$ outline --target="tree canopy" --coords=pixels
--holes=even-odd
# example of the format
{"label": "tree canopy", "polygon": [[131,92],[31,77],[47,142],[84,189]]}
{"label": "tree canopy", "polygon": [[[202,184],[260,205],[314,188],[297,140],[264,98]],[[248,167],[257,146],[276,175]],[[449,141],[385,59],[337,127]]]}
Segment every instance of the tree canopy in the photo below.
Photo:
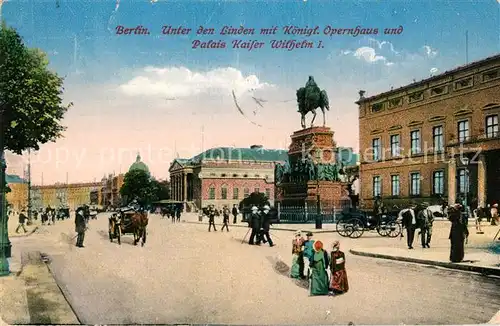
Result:
{"label": "tree canopy", "polygon": [[256,206],[261,208],[266,205],[270,205],[269,199],[268,199],[264,193],[258,192],[253,192],[247,197],[242,200],[239,205],[240,211],[243,207],[247,207]]}
{"label": "tree canopy", "polygon": [[3,148],[18,154],[29,148],[39,150],[39,145],[58,139],[65,129],[60,123],[68,109],[73,104],[62,105],[63,79],[48,69],[48,61],[46,56],[41,50],[27,48],[19,35],[15,30],[3,24],[0,27],[0,109],[4,110],[3,120],[4,124],[4,139]]}
{"label": "tree canopy", "polygon": [[124,175],[124,182],[120,190],[120,193],[126,205],[136,199],[138,203],[143,206],[147,206],[156,201],[169,198],[169,190],[167,185],[151,178],[148,172],[141,170],[131,170]]}

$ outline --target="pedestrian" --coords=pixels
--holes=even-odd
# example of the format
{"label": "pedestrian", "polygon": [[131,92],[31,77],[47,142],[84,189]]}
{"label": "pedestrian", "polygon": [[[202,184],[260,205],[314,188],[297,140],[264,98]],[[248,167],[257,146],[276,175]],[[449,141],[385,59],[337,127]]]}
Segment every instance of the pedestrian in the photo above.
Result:
{"label": "pedestrian", "polygon": [[406,228],[407,238],[407,243],[408,249],[413,249],[413,243],[415,235],[416,228],[417,226],[417,222],[415,210],[415,207],[411,207],[402,211],[401,210],[400,215],[402,219],[402,224],[403,228]]}
{"label": "pedestrian", "polygon": [[209,226],[208,231],[211,232],[211,227],[213,227],[214,231],[218,231],[216,230],[215,221],[215,214],[216,214],[213,206],[210,206],[209,209],[208,213],[209,221]]}
{"label": "pedestrian", "polygon": [[270,227],[272,223],[271,219],[270,208],[268,205],[265,205],[263,209],[263,213],[261,217],[262,218],[261,229],[261,238],[264,244],[269,242],[269,246],[273,248],[274,244],[270,236]]}
{"label": "pedestrian", "polygon": [[331,294],[342,294],[348,292],[349,288],[346,270],[345,267],[345,256],[344,252],[340,251],[340,244],[338,240],[333,243],[332,249],[330,263],[331,278],[330,285]]}
{"label": "pedestrian", "polygon": [[498,225],[499,221],[498,222],[499,217],[498,212],[498,204],[496,203],[492,205],[491,212],[491,225],[495,226]]}
{"label": "pedestrian", "polygon": [[464,258],[464,244],[466,237],[466,226],[463,220],[460,203],[454,206],[450,207],[448,211],[449,219],[451,221],[451,225],[449,237],[450,243],[450,261],[456,263],[461,262]]}
{"label": "pedestrian", "polygon": [[260,240],[261,242],[260,235],[261,221],[261,217],[258,212],[258,208],[256,206],[252,206],[251,211],[251,213],[249,219],[249,227],[251,228],[251,232],[249,241],[249,245],[253,245],[255,244],[260,245]]}
{"label": "pedestrian", "polygon": [[291,274],[291,278],[300,279],[305,279],[304,273],[303,248],[305,242],[302,236],[302,232],[299,230],[295,232],[295,237],[292,241],[292,255]]}
{"label": "pedestrian", "polygon": [[485,211],[487,223],[490,223],[491,221],[491,208],[490,204],[487,204],[486,210]]}
{"label": "pedestrian", "polygon": [[[308,266],[311,264],[313,258],[314,252],[314,250],[313,245],[315,240],[312,239],[313,235],[313,233],[311,232],[307,232],[306,235],[306,239],[304,243],[304,245],[303,256],[308,259],[308,264],[306,265],[304,261],[304,266]],[[308,278],[309,276],[309,271],[305,273]]]}
{"label": "pedestrian", "polygon": [[176,222],[180,222],[181,215],[181,211],[183,209],[180,207],[178,207],[176,211]]}
{"label": "pedestrian", "polygon": [[22,228],[25,234],[27,231],[25,227],[25,223],[27,218],[25,214],[27,212],[23,209],[19,215],[19,223],[16,229],[16,233],[19,233],[19,229]]}
{"label": "pedestrian", "polygon": [[229,232],[228,225],[229,221],[229,217],[230,213],[228,208],[225,206],[224,205],[223,212],[223,225],[221,231],[222,232],[225,227],[227,231],[228,232]]}
{"label": "pedestrian", "polygon": [[85,208],[81,207],[77,209],[75,219],[75,230],[77,233],[77,237],[76,246],[83,249],[84,245],[83,244],[85,235],[86,227],[86,223],[84,213],[84,209]]}
{"label": "pedestrian", "polygon": [[475,222],[476,232],[478,234],[484,234],[481,227],[481,222],[485,212],[485,208],[481,207],[477,207],[477,208],[473,210],[473,214]]}
{"label": "pedestrian", "polygon": [[422,248],[430,248],[430,244],[432,235],[432,231],[434,218],[433,213],[428,208],[429,204],[424,202],[422,205],[423,209],[418,213],[417,218],[421,233],[421,242]]}
{"label": "pedestrian", "polygon": [[236,224],[237,222],[238,209],[236,204],[234,204],[232,210],[233,220],[233,224]]}
{"label": "pedestrian", "polygon": [[328,253],[323,249],[323,243],[318,240],[313,243],[314,252],[312,261],[310,265],[311,272],[310,281],[310,296],[327,295],[329,292],[329,283],[327,270],[329,265]]}

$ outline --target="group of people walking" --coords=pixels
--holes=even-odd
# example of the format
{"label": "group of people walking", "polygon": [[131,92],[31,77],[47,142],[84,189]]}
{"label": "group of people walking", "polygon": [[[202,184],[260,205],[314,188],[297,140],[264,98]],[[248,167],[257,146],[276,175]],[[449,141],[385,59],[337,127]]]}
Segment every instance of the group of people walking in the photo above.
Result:
{"label": "group of people walking", "polygon": [[434,216],[432,211],[428,208],[429,204],[425,202],[419,205],[415,205],[403,210],[399,214],[399,218],[401,219],[403,228],[407,229],[406,230],[407,236],[407,241],[408,249],[413,249],[413,244],[416,230],[420,229],[421,242],[422,248],[430,248],[434,220]]}
{"label": "group of people walking", "polygon": [[266,204],[261,210],[256,206],[252,206],[250,216],[248,220],[248,224],[251,230],[250,237],[248,244],[251,245],[259,245],[262,243],[268,243],[270,247],[273,247],[274,245],[270,235],[270,227],[272,224],[272,217],[270,213],[270,207]]}
{"label": "group of people walking", "polygon": [[[349,289],[348,281],[345,266],[345,254],[340,249],[340,245],[339,241],[335,241],[332,245],[332,250],[330,254],[324,249],[321,241],[312,239],[313,235],[310,231],[306,235],[306,239],[302,238],[302,231],[297,231],[292,242],[292,254],[291,277],[298,279],[305,279],[309,280],[310,296],[325,295],[334,295],[346,293]],[[305,258],[309,267],[306,274],[304,274],[305,270]]]}
{"label": "group of people walking", "polygon": [[229,227],[230,215],[232,212],[233,218],[233,224],[237,223],[238,208],[234,205],[231,213],[229,209],[226,205],[220,210],[216,209],[214,205],[210,205],[204,210],[204,214],[208,215],[209,222],[209,226],[208,231],[211,232],[212,227],[214,231],[217,231],[215,224],[215,217],[222,215],[223,217],[223,225],[220,232],[223,232],[225,228],[228,233],[229,231]]}

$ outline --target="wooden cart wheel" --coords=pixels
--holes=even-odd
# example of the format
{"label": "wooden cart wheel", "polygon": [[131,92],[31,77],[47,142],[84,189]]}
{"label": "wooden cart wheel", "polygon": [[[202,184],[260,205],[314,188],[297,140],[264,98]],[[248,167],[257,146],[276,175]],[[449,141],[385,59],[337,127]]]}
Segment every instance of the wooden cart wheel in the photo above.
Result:
{"label": "wooden cart wheel", "polygon": [[362,222],[358,219],[352,219],[350,223],[350,227],[352,230],[351,234],[350,235],[349,234],[350,238],[358,238],[362,236],[364,232],[364,226]]}
{"label": "wooden cart wheel", "polygon": [[383,237],[387,237],[388,236],[390,232],[389,223],[386,221],[380,220],[376,228],[378,234]]}
{"label": "wooden cart wheel", "polygon": [[402,227],[400,223],[397,223],[396,221],[392,221],[386,224],[389,231],[388,236],[388,237],[392,238],[395,238],[401,235],[402,231]]}
{"label": "wooden cart wheel", "polygon": [[351,233],[352,235],[353,230],[351,226],[352,219],[341,219],[337,222],[336,227],[336,229],[337,233],[343,237],[350,237]]}

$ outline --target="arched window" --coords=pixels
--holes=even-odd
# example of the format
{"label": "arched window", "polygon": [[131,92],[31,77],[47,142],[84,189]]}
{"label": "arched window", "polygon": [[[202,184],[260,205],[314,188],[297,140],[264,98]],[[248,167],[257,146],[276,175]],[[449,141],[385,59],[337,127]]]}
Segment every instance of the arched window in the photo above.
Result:
{"label": "arched window", "polygon": [[208,199],[213,200],[215,199],[215,194],[216,188],[215,190],[215,185],[210,185],[208,193]]}
{"label": "arched window", "polygon": [[228,191],[227,186],[225,183],[223,186],[222,184],[221,191],[221,199],[225,200],[229,198],[227,198]]}
{"label": "arched window", "polygon": [[249,188],[245,186],[244,191],[244,198],[245,198],[249,197],[250,193],[250,192]]}

